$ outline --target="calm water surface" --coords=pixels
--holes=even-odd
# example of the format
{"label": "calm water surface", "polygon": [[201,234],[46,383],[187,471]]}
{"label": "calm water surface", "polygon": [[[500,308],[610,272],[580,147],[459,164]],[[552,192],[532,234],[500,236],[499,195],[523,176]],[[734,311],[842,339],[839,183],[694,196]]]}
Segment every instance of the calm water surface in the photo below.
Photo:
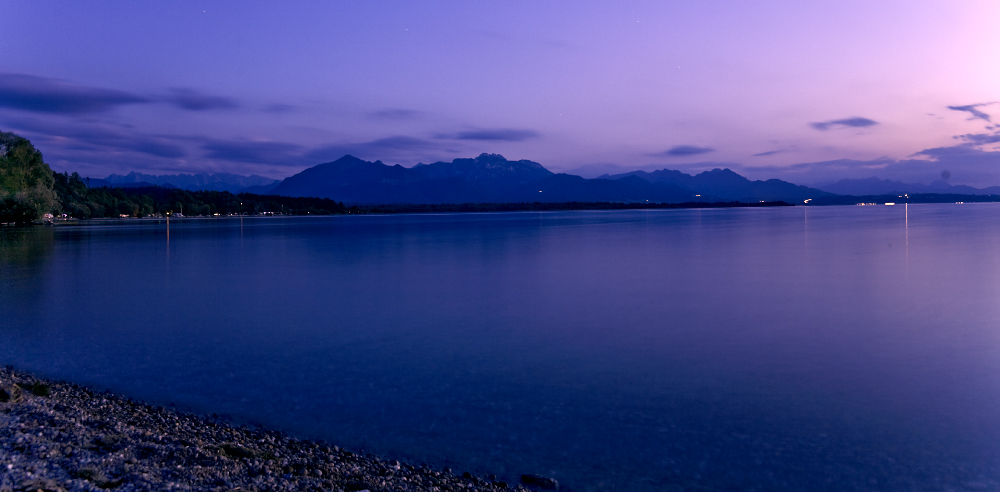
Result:
{"label": "calm water surface", "polygon": [[354,449],[474,473],[493,473],[512,483],[524,472],[553,476],[571,490],[1000,490],[1000,204],[857,207],[379,216],[174,221],[170,227],[153,222],[0,231],[0,362],[43,375],[109,389],[129,396],[264,425]]}

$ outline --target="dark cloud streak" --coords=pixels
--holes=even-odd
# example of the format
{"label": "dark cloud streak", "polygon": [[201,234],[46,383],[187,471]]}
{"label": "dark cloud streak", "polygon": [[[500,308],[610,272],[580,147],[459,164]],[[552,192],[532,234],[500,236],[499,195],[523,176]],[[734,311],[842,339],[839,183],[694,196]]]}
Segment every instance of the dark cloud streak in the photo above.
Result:
{"label": "dark cloud streak", "polygon": [[170,95],[165,98],[165,101],[185,110],[198,111],[225,109],[234,109],[239,106],[234,100],[225,97],[208,95],[193,89],[187,88],[172,88]]}
{"label": "dark cloud streak", "polygon": [[964,140],[972,145],[983,145],[1000,142],[1000,133],[995,133],[993,134],[967,134],[953,137],[957,139]]}
{"label": "dark cloud streak", "polygon": [[825,131],[833,127],[863,128],[878,125],[879,123],[871,119],[860,117],[851,117],[849,118],[811,123],[810,126],[821,131]]}
{"label": "dark cloud streak", "polygon": [[715,148],[692,146],[694,145],[677,145],[663,152],[651,154],[649,154],[655,156],[676,157],[680,157],[705,154],[715,151]]}
{"label": "dark cloud streak", "polygon": [[379,159],[386,158],[385,154],[394,154],[418,151],[440,151],[444,148],[440,143],[407,136],[392,136],[367,142],[333,144],[313,149],[305,154],[305,158],[312,161],[328,162],[346,155],[353,155],[358,157]]}
{"label": "dark cloud streak", "polygon": [[970,113],[972,115],[969,120],[981,119],[987,122],[991,122],[990,115],[975,108],[996,104],[994,102],[990,102],[988,103],[979,103],[961,106],[947,106],[948,109]]}
{"label": "dark cloud streak", "polygon": [[236,162],[280,165],[301,164],[300,154],[303,147],[296,144],[281,142],[261,142],[230,140],[208,140],[201,147],[207,151],[205,158]]}
{"label": "dark cloud streak", "polygon": [[57,124],[35,118],[26,118],[8,122],[18,130],[44,135],[48,138],[64,139],[60,145],[65,148],[93,149],[98,148],[115,152],[132,151],[165,158],[179,158],[187,155],[185,149],[167,138],[140,134],[125,128],[92,122],[71,125]]}
{"label": "dark cloud streak", "polygon": [[147,98],[122,91],[89,87],[69,83],[61,80],[22,74],[0,73],[0,107],[4,107],[33,112],[76,115],[106,112],[123,105],[146,103],[151,101]]}
{"label": "dark cloud streak", "polygon": [[519,129],[501,128],[499,129],[488,129],[464,131],[456,134],[450,138],[458,140],[495,141],[520,142],[539,137],[540,135],[537,131],[526,129]]}
{"label": "dark cloud streak", "polygon": [[418,117],[425,114],[421,111],[397,108],[390,108],[371,113],[371,116],[382,119],[390,119],[395,120],[410,119]]}

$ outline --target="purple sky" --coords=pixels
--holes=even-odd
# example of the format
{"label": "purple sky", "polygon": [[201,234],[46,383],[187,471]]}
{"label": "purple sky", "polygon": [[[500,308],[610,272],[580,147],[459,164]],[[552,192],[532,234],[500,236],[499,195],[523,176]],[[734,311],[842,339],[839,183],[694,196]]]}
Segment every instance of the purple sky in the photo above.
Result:
{"label": "purple sky", "polygon": [[303,2],[298,5],[249,2],[0,2],[0,129],[29,137],[54,168],[96,177],[135,170],[154,174],[228,172],[281,178],[349,153],[365,159],[410,165],[494,152],[590,177],[609,171],[671,168],[690,172],[726,166],[755,179],[775,177],[804,184],[873,176],[927,183],[949,170],[952,184],[1000,185],[1000,45],[1000,4],[994,0],[803,2],[799,0],[663,2],[482,2]]}

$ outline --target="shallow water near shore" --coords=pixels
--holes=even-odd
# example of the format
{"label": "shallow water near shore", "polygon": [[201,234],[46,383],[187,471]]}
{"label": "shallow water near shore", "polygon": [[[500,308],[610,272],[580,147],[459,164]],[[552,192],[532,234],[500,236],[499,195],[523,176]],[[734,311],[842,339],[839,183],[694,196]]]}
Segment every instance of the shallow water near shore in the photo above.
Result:
{"label": "shallow water near shore", "polygon": [[525,472],[553,476],[569,490],[1000,490],[1000,206],[993,204],[928,204],[909,206],[469,214],[182,220],[167,225],[153,221],[0,231],[0,363],[154,402],[220,414],[387,457],[515,479]]}

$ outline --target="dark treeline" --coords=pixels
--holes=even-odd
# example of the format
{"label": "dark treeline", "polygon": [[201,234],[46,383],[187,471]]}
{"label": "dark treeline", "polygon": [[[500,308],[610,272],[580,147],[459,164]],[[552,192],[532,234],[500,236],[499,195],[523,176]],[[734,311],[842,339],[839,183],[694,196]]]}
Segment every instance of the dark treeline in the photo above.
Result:
{"label": "dark treeline", "polygon": [[713,203],[697,202],[673,203],[582,202],[545,203],[539,202],[525,202],[523,203],[476,203],[454,204],[398,204],[353,206],[348,209],[348,213],[357,214],[432,213],[477,212],[553,211],[580,210],[620,210],[653,209],[715,208],[792,206],[785,202],[759,202],[755,203],[735,202],[719,202]]}
{"label": "dark treeline", "polygon": [[78,174],[54,173],[54,188],[57,198],[56,213],[76,218],[141,217],[169,214],[182,214],[186,216],[203,216],[245,214],[252,215],[270,214],[279,215],[326,215],[347,213],[348,209],[341,203],[329,199],[270,196],[213,191],[190,191],[179,189],[156,187],[114,188],[89,188]]}

